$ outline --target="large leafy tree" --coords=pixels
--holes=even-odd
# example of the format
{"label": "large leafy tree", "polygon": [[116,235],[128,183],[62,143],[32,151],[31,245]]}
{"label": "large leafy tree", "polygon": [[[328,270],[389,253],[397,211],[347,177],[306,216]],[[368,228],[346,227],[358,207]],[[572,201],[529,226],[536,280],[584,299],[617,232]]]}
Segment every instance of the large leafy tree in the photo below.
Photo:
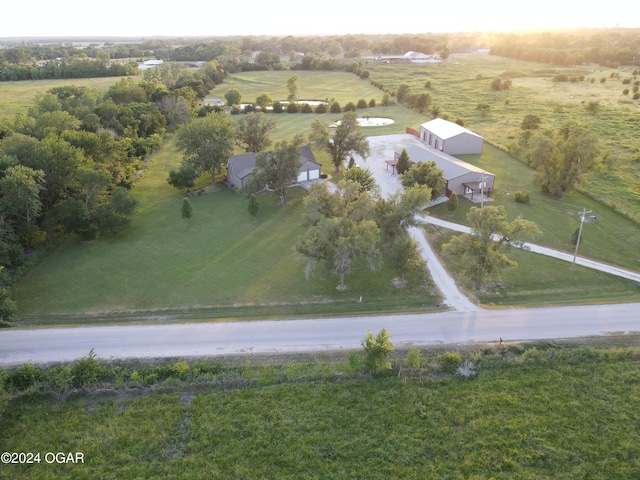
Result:
{"label": "large leafy tree", "polygon": [[261,152],[271,145],[271,140],[268,133],[276,129],[276,122],[266,114],[261,112],[250,112],[241,118],[237,123],[238,141],[244,147],[247,152]]}
{"label": "large leafy tree", "polygon": [[23,220],[27,230],[31,229],[31,223],[41,212],[43,206],[40,197],[40,192],[42,191],[44,183],[44,172],[40,170],[36,170],[22,165],[16,165],[6,169],[4,177],[0,179],[0,213],[3,217],[6,215],[21,223]]}
{"label": "large leafy tree", "polygon": [[364,158],[369,155],[370,150],[368,141],[362,133],[361,128],[357,121],[357,114],[354,112],[346,112],[332,134],[330,132],[327,126],[318,120],[315,120],[312,125],[312,132],[310,136],[311,141],[315,147],[326,150],[331,156],[333,165],[337,174],[349,155],[356,153],[360,155]]}
{"label": "large leafy tree", "polygon": [[468,275],[473,279],[475,289],[480,291],[487,277],[498,278],[502,267],[517,268],[517,263],[505,254],[506,249],[512,246],[523,248],[524,244],[523,237],[542,234],[535,223],[521,218],[517,218],[511,222],[507,221],[507,214],[504,206],[486,206],[482,208],[472,207],[467,215],[467,220],[471,226],[473,233],[454,236],[451,241],[443,246],[443,253],[461,255]]}
{"label": "large leafy tree", "polygon": [[374,193],[380,190],[370,169],[355,165],[344,171],[343,179],[358,183],[363,191]]}
{"label": "large leafy tree", "polygon": [[76,176],[78,168],[87,164],[87,160],[82,150],[72,145],[60,137],[50,134],[37,145],[33,156],[25,165],[44,172],[45,176],[45,187],[42,196],[45,207],[50,208],[63,198],[75,196],[78,192],[78,184]]}
{"label": "large leafy tree", "polygon": [[379,228],[373,218],[373,198],[366,192],[362,191],[358,183],[341,180],[334,192],[330,193],[325,182],[314,184],[305,200],[307,211],[306,221],[308,226],[305,234],[295,245],[296,252],[307,260],[305,272],[308,277],[318,264],[323,264],[326,273],[333,273],[339,276],[338,289],[346,289],[344,279],[350,272],[354,261],[362,256],[371,270],[377,270],[380,255],[379,238]]}
{"label": "large leafy tree", "polygon": [[291,142],[279,142],[276,146],[275,150],[259,154],[256,158],[256,164],[253,176],[246,188],[248,192],[254,193],[268,187],[279,195],[281,205],[286,205],[286,190],[297,180],[298,170],[300,163],[300,148],[304,140],[303,135],[296,135]]}
{"label": "large leafy tree", "polygon": [[407,227],[417,226],[420,222],[419,216],[429,200],[431,193],[430,187],[422,185],[415,185],[408,188],[403,192],[398,191],[387,198],[378,198],[375,204],[375,218],[380,228],[383,241],[392,243],[396,237],[406,231]]}
{"label": "large leafy tree", "polygon": [[402,174],[401,181],[402,185],[406,188],[416,185],[423,185],[429,187],[431,190],[431,199],[436,198],[442,194],[442,190],[446,182],[444,178],[444,172],[436,165],[435,161],[422,161],[414,164]]}
{"label": "large leafy tree", "polygon": [[597,136],[585,127],[574,122],[567,122],[554,132],[541,133],[537,131],[530,138],[528,143],[530,164],[537,170],[535,178],[543,191],[557,197],[563,197],[565,193],[576,185],[584,174],[597,170],[602,164],[599,143]]}
{"label": "large leafy tree", "polygon": [[213,185],[215,183],[215,175],[221,171],[229,156],[233,153],[236,137],[235,124],[231,118],[223,113],[212,113],[203,118],[194,120],[179,130],[176,142],[179,151],[183,152],[183,163],[192,166],[198,174],[210,173]]}

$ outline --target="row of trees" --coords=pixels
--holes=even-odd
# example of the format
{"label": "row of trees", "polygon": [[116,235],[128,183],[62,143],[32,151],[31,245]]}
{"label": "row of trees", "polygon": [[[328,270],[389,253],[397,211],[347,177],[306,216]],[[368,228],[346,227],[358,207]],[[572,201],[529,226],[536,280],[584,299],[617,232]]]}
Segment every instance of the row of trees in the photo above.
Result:
{"label": "row of trees", "polygon": [[590,30],[569,31],[561,32],[533,32],[513,34],[504,34],[496,37],[491,45],[491,54],[531,61],[561,65],[579,65],[591,63],[596,63],[604,66],[615,67],[621,65],[634,65],[640,55],[640,32],[636,29],[619,29],[603,30]]}
{"label": "row of trees", "polygon": [[136,63],[128,62],[112,62],[104,58],[91,59],[85,55],[36,62],[30,61],[19,63],[13,63],[1,58],[2,50],[0,50],[0,81],[14,81],[71,78],[83,78],[129,76],[137,74],[138,69]]}

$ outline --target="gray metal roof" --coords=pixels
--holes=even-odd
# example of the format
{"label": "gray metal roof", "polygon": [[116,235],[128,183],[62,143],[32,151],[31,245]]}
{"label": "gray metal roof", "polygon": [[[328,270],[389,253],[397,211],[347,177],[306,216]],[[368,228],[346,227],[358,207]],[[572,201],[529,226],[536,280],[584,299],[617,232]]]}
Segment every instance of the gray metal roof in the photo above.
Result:
{"label": "gray metal roof", "polygon": [[484,173],[489,175],[493,174],[438,150],[432,148],[416,146],[411,146],[406,148],[410,161],[416,163],[420,161],[435,161],[438,168],[443,170],[445,180],[449,180],[471,173]]}

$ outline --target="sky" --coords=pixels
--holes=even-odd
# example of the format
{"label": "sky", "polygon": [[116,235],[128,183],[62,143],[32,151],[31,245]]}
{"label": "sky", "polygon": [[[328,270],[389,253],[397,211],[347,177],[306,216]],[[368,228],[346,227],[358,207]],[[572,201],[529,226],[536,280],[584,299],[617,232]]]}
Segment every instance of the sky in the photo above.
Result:
{"label": "sky", "polygon": [[575,28],[623,27],[628,28],[640,27],[640,8],[631,0],[610,0],[598,3],[598,8],[593,8],[586,2],[555,0],[540,0],[528,3],[502,0],[452,0],[401,2],[384,2],[359,0],[325,0],[313,2],[294,2],[290,0],[257,0],[188,2],[138,2],[130,0],[111,0],[93,3],[77,0],[9,0],[10,4],[3,6],[1,15],[0,38],[12,37],[135,36],[215,36],[238,35],[325,35],[486,31],[506,31]]}

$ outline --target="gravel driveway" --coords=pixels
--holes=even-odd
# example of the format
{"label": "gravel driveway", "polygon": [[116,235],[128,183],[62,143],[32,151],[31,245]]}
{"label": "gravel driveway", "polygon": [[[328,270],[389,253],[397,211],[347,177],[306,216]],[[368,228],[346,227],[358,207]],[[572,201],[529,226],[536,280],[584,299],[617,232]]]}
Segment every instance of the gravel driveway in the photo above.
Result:
{"label": "gravel driveway", "polygon": [[[370,156],[364,160],[358,156],[354,157],[357,164],[370,169],[374,176],[383,196],[387,197],[402,188],[399,175],[393,172],[392,168],[387,165],[385,161],[394,159],[394,153],[412,145],[425,146],[416,136],[405,134],[389,135],[368,137],[370,148]],[[419,245],[421,249],[434,282],[442,294],[444,304],[457,311],[477,311],[482,309],[470,301],[466,296],[461,293],[452,277],[448,273],[425,238],[421,228],[411,228],[409,232]]]}

